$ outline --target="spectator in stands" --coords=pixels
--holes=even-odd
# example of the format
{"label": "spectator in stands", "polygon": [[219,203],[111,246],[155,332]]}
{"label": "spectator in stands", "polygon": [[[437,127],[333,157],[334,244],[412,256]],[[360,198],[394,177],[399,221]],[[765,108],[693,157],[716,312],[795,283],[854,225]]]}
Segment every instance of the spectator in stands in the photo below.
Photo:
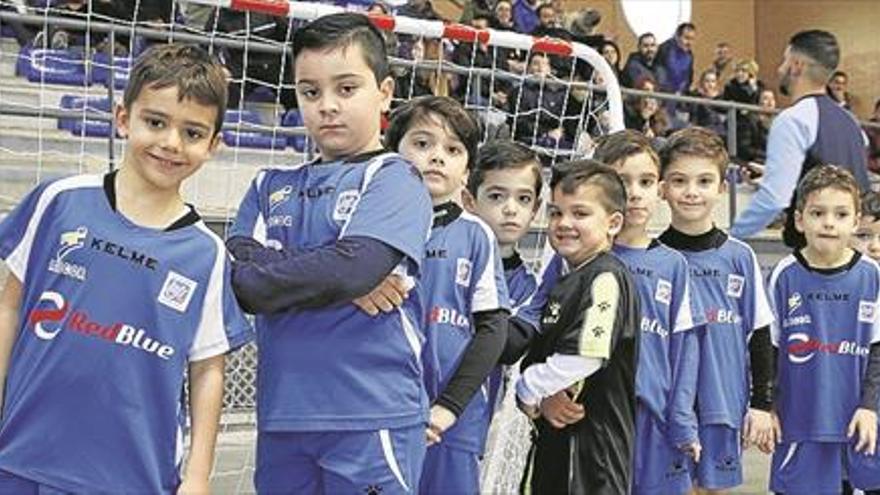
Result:
{"label": "spectator in stands", "polygon": [[553,37],[567,40],[571,40],[571,34],[557,22],[556,10],[551,3],[543,3],[538,7],[536,11],[538,15],[539,22],[537,27],[530,33],[534,36],[540,37],[544,36],[549,37]]}
{"label": "spectator in stands", "polygon": [[[498,93],[497,99],[501,99],[503,104],[506,104],[506,96],[510,91],[510,87],[507,81],[495,78],[491,73],[484,74],[474,71],[470,71],[465,75],[459,75],[455,93],[458,99],[466,104],[484,106],[488,104],[494,93]],[[507,70],[507,54],[505,49],[495,49],[484,43],[478,42],[474,43],[460,42],[455,48],[452,55],[452,63],[465,67]],[[469,24],[476,29],[483,30],[488,29],[490,22],[490,14],[486,11],[476,10]]]}
{"label": "spectator in stands", "polygon": [[494,29],[503,30],[508,30],[512,31],[516,29],[513,20],[513,5],[510,0],[499,0],[495,6],[494,11],[494,16],[491,23],[491,27]]}
{"label": "spectator in stands", "polygon": [[850,111],[852,110],[851,101],[851,95],[847,92],[848,80],[848,76],[846,72],[838,70],[833,73],[828,82],[826,89],[828,96],[843,108]]}
{"label": "spectator in stands", "polygon": [[441,17],[436,13],[430,0],[407,0],[406,4],[397,9],[397,15],[407,17],[430,20],[437,20]]}
{"label": "spectator in stands", "polygon": [[515,28],[519,33],[531,34],[539,24],[537,9],[539,7],[538,0],[515,0],[513,7],[513,15]]}
{"label": "spectator in stands", "polygon": [[[106,34],[93,31],[87,33],[86,29],[49,24],[43,33],[36,38],[34,44],[60,50],[68,50],[83,54],[87,44],[91,47],[98,47],[108,38]],[[85,21],[89,13],[89,5],[87,0],[62,0],[56,4],[52,14],[57,17]],[[91,14],[110,20],[119,18],[119,14],[114,6],[110,1],[102,0],[95,0],[91,7]],[[124,50],[124,45],[118,43],[119,50]]]}
{"label": "spectator in stands", "polygon": [[[720,135],[724,136],[726,132],[726,109],[702,104],[695,103],[681,106],[686,109],[688,120],[690,124],[707,128],[714,131]],[[689,96],[710,99],[719,99],[721,93],[718,84],[718,76],[713,69],[707,69],[701,73],[698,85],[689,94]]]}
{"label": "spectator in stands", "polygon": [[[396,99],[406,100],[420,96],[430,95],[439,96],[450,96],[454,87],[452,77],[448,72],[439,72],[434,68],[427,68],[417,69],[407,68],[397,75],[394,95]],[[401,47],[409,52],[405,58],[417,62],[424,61],[437,63],[445,59],[443,51],[439,40],[432,38],[419,38]]]}
{"label": "spectator in stands", "polygon": [[595,33],[596,28],[601,21],[601,13],[595,9],[587,9],[580,12],[572,19],[569,27],[569,31],[575,41],[585,44],[594,48],[598,48],[605,37]]}
{"label": "spectator in stands", "polygon": [[[868,167],[870,171],[876,174],[880,174],[880,128],[877,127],[865,128],[869,141]],[[880,98],[875,103],[872,116],[869,120],[869,122],[880,125]]]}
{"label": "spectator in stands", "polygon": [[[28,26],[16,20],[8,19],[4,19],[2,22],[4,26],[8,26],[12,29],[17,42],[21,48],[33,41],[35,34]],[[0,11],[15,12],[22,14],[28,13],[27,8],[23,0],[17,0],[10,3],[0,3]]]}
{"label": "spectator in stands", "polygon": [[715,53],[715,57],[712,64],[714,70],[718,77],[718,80],[723,82],[729,80],[732,76],[732,63],[733,59],[732,50],[729,43],[725,41],[721,41],[716,46]]}
{"label": "spectator in stands", "polygon": [[193,2],[185,0],[178,0],[182,5],[184,15],[185,25],[190,28],[197,30],[202,30],[207,24],[212,17],[214,9],[212,6]]}
{"label": "spectator in stands", "polygon": [[[737,127],[737,152],[736,157],[741,161],[762,164],[766,159],[767,136],[775,114],[771,113],[750,112],[744,117],[738,117],[738,123],[743,119],[746,125]],[[775,93],[769,89],[762,89],[758,103],[763,109],[772,110],[776,108]]]}
{"label": "spectator in stands", "polygon": [[647,32],[640,35],[638,39],[638,50],[630,54],[621,74],[621,84],[627,87],[634,87],[636,81],[643,78],[648,77],[654,80],[658,79],[656,63],[656,58],[658,47],[654,33]]}
{"label": "spectator in stands", "polygon": [[826,94],[826,83],[839,64],[840,52],[836,38],[829,32],[818,30],[797,32],[790,40],[778,71],[780,78],[780,90],[797,102],[776,116],[769,130],[764,174],[758,190],[747,207],[738,217],[731,230],[733,237],[744,238],[759,232],[784,209],[789,208],[783,238],[788,246],[798,248],[804,246],[804,238],[794,230],[793,198],[798,179],[819,164],[837,164],[852,172],[864,193],[869,190],[866,160],[865,137],[855,119]]}
{"label": "spectator in stands", "polygon": [[545,53],[533,52],[529,60],[528,72],[531,77],[522,84],[520,89],[521,95],[511,95],[510,100],[515,111],[515,117],[511,125],[514,130],[515,138],[528,145],[555,146],[556,142],[564,139],[564,132],[562,126],[562,113],[564,104],[566,100],[566,86],[554,81],[550,59]]}
{"label": "spectator in stands", "polygon": [[696,28],[694,24],[687,22],[678,26],[673,37],[663,42],[658,48],[657,63],[660,69],[658,81],[661,91],[682,94],[692,86],[694,61],[693,46],[696,36]]}
{"label": "spectator in stands", "polygon": [[761,92],[764,86],[762,82],[758,80],[758,74],[759,66],[754,60],[748,59],[744,59],[739,61],[736,65],[733,78],[726,84],[723,94],[723,99],[741,103],[757,105],[759,102]]}
{"label": "spectator in stands", "polygon": [[613,41],[609,40],[605,40],[600,47],[599,52],[611,67],[615,76],[619,81],[621,72],[620,65],[620,50],[617,44]]}
{"label": "spectator in stands", "polygon": [[[669,131],[670,127],[667,115],[660,107],[658,100],[652,97],[644,96],[638,96],[629,99],[624,106],[624,122],[626,128],[636,130],[643,133],[651,139],[665,136]],[[648,77],[644,77],[636,82],[635,88],[647,92],[657,92],[657,82]]]}
{"label": "spectator in stands", "polygon": [[392,12],[388,4],[383,1],[373,1],[368,7],[366,11],[369,14],[387,15],[391,15]]}

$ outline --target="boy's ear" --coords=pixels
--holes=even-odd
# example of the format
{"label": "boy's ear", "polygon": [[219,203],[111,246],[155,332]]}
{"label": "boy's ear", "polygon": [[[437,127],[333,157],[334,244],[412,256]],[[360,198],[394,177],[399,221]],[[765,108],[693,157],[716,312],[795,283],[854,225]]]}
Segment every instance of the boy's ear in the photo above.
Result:
{"label": "boy's ear", "polygon": [[211,142],[209,148],[209,153],[212,157],[217,150],[219,146],[222,142],[222,129],[221,131],[217,131],[211,139]]}
{"label": "boy's ear", "polygon": [[722,176],[721,179],[719,187],[719,191],[722,193],[726,193],[728,190],[728,181],[726,180],[724,176]]}
{"label": "boy's ear", "polygon": [[382,105],[381,109],[382,113],[388,112],[390,109],[390,105],[394,94],[395,82],[391,76],[387,76],[379,85],[379,90],[382,95]]}
{"label": "boy's ear", "polygon": [[128,139],[130,122],[130,116],[128,111],[123,104],[120,103],[115,106],[115,111],[114,111],[116,123],[117,131],[120,136]]}
{"label": "boy's ear", "polygon": [[795,227],[798,232],[803,234],[804,232],[803,220],[803,216],[801,212],[795,209],[794,214],[794,223]]}
{"label": "boy's ear", "polygon": [[616,211],[610,216],[609,223],[608,235],[612,238],[616,237],[621,231],[623,227],[624,219],[624,214],[618,211]]}
{"label": "boy's ear", "polygon": [[473,214],[476,210],[476,201],[474,197],[470,191],[466,187],[462,189],[461,196],[462,204],[465,209]]}

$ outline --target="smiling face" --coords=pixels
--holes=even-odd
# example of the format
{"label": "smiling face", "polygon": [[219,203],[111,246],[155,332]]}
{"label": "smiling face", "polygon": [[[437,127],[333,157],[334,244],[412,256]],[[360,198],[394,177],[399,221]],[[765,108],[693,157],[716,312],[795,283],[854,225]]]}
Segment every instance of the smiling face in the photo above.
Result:
{"label": "smiling face", "polygon": [[588,183],[577,186],[573,194],[565,194],[560,185],[553,189],[552,202],[548,205],[549,221],[548,229],[551,246],[572,266],[578,266],[610,248],[614,236],[621,231],[624,216],[619,212],[609,212],[599,199],[602,192],[599,187]]}
{"label": "smiling face", "polygon": [[514,168],[486,171],[475,198],[475,212],[492,228],[501,247],[511,246],[516,244],[527,232],[537,210],[539,203],[535,190],[536,185],[535,166],[527,163]]}
{"label": "smiling face", "polygon": [[179,189],[180,183],[198,170],[211,156],[219,144],[220,135],[214,133],[218,107],[201,104],[192,99],[178,100],[178,87],[172,86],[159,89],[151,86],[144,86],[129,108],[119,105],[116,110],[116,118],[120,134],[128,138],[124,161],[124,165],[131,168],[144,182],[157,190],[170,191]]}
{"label": "smiling face", "polygon": [[661,186],[663,197],[668,203],[671,209],[672,225],[677,229],[686,233],[697,234],[710,230],[713,224],[713,210],[726,191],[726,182],[722,181],[717,164],[707,158],[691,156],[683,156],[671,163],[665,172]]}
{"label": "smiling face", "polygon": [[324,160],[334,160],[380,149],[380,126],[381,114],[389,109],[394,84],[390,76],[377,84],[374,73],[367,64],[359,43],[327,50],[307,49],[300,52],[295,61],[295,82],[299,106],[305,126],[316,143]]}
{"label": "smiling face", "polygon": [[827,187],[808,194],[802,211],[795,211],[795,225],[798,231],[802,232],[806,238],[807,245],[804,249],[804,253],[809,259],[838,260],[844,255],[851,242],[852,237],[858,225],[858,218],[854,198],[851,192],[831,187]]}
{"label": "smiling face", "polygon": [[625,217],[625,228],[636,228],[644,230],[656,210],[660,198],[659,191],[659,167],[648,153],[639,153],[639,154],[624,158],[620,163],[614,166],[625,185],[627,196],[627,201]]}
{"label": "smiling face", "polygon": [[467,148],[442,117],[433,113],[428,114],[414,122],[401,139],[398,150],[402,156],[413,163],[421,173],[435,205],[459,200],[462,187],[466,185],[468,160]]}

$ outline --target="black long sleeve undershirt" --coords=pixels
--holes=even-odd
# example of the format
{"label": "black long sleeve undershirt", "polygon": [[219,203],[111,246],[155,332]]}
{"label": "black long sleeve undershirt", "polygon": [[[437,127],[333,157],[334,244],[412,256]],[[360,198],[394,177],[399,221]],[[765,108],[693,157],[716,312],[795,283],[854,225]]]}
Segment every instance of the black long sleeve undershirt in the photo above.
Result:
{"label": "black long sleeve undershirt", "polygon": [[536,329],[530,324],[517,317],[513,316],[507,320],[507,339],[502,353],[499,362],[505,365],[512,365],[518,362],[526,353],[531,343],[538,333]]}
{"label": "black long sleeve undershirt", "polygon": [[507,328],[508,312],[502,309],[478,312],[473,314],[475,333],[473,338],[466,349],[458,367],[438,399],[436,403],[451,411],[458,417],[462,412],[496,365],[505,345],[507,338]]}
{"label": "black long sleeve undershirt", "polygon": [[759,410],[770,411],[773,403],[773,385],[775,384],[776,364],[774,349],[771,342],[769,325],[755,330],[749,341],[749,352],[750,356],[752,388],[750,402],[751,407]]}
{"label": "black long sleeve undershirt", "polygon": [[860,407],[866,409],[877,412],[878,408],[878,400],[880,400],[880,343],[875,343],[870,346],[869,360],[862,386],[861,395]]}

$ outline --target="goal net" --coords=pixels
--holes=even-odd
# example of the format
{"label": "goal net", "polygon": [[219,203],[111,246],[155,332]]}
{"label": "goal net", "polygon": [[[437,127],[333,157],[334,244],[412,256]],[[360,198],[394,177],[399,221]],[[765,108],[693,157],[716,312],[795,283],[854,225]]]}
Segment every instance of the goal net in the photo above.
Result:
{"label": "goal net", "polygon": [[[290,41],[293,31],[316,17],[344,10],[368,10],[367,0],[351,0],[345,6],[282,0],[209,0],[156,2],[141,0],[114,2],[75,0],[0,0],[0,219],[38,182],[57,176],[87,172],[100,173],[120,164],[126,142],[117,136],[111,110],[121,99],[133,59],[149,45],[177,41],[199,43],[223,60],[230,74],[230,105],[225,118],[222,149],[185,186],[186,197],[218,233],[223,234],[255,172],[265,166],[295,166],[315,155],[297,110],[291,74]],[[547,166],[562,160],[589,155],[596,137],[624,128],[619,87],[610,67],[596,51],[582,44],[489,29],[475,21],[472,26],[370,13],[371,21],[385,33],[396,85],[393,107],[425,94],[447,95],[459,100],[481,121],[484,139],[512,138],[537,150]],[[212,482],[217,493],[253,493],[256,351],[249,345],[228,358],[222,429]],[[499,403],[483,464],[482,491],[488,493],[515,493],[528,446],[528,425],[515,408],[510,390]],[[544,218],[542,213],[520,247],[524,257],[537,269],[545,249]]]}

